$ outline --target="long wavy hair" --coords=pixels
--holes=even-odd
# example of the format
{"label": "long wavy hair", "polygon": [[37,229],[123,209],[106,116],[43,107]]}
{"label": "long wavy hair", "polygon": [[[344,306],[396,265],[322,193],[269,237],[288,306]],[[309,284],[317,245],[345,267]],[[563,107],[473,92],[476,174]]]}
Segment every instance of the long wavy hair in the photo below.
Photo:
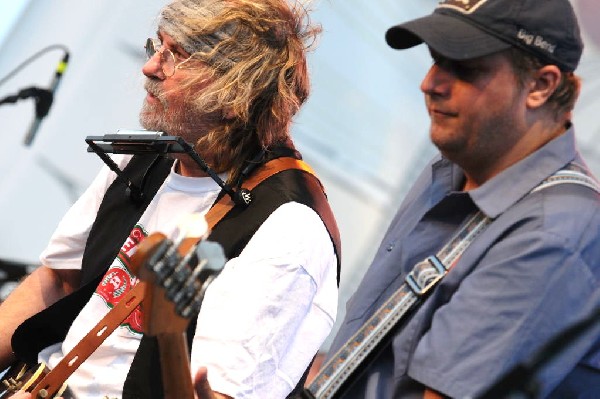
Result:
{"label": "long wavy hair", "polygon": [[168,34],[189,53],[193,55],[192,59],[202,64],[198,77],[190,79],[187,83],[190,87],[200,80],[207,80],[208,86],[200,92],[194,93],[187,100],[193,107],[213,116],[215,122],[200,138],[196,144],[201,153],[209,154],[211,167],[220,172],[230,171],[229,181],[236,180],[245,163],[254,157],[258,152],[279,144],[291,144],[289,132],[292,119],[309,95],[310,87],[306,56],[307,50],[312,48],[321,28],[311,23],[306,6],[297,1],[291,4],[286,0],[175,0],[163,9],[160,16],[159,29]]}

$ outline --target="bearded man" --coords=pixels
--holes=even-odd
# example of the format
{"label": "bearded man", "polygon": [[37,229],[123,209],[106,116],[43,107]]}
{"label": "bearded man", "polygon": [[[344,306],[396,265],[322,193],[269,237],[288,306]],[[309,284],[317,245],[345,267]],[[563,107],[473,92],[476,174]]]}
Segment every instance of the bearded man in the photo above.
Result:
{"label": "bearded man", "polygon": [[[291,168],[272,175],[252,189],[250,205],[238,202],[213,228],[208,238],[221,244],[229,261],[208,289],[196,323],[188,329],[193,376],[200,370],[205,386],[211,385],[210,397],[261,398],[284,398],[299,384],[314,355],[331,330],[336,314],[337,291],[336,272],[339,262],[338,233],[321,186],[308,169]],[[290,122],[309,94],[306,52],[320,30],[309,23],[305,8],[280,0],[175,0],[161,10],[156,38],[146,40],[147,63],[143,66],[147,93],[139,119],[145,129],[180,137],[192,145],[211,170],[235,192],[270,160],[283,158],[301,159],[290,137]],[[205,213],[226,194],[202,165],[187,154],[176,154],[171,158],[160,155],[114,157],[118,167],[141,183],[141,195],[132,200],[127,186],[106,167],[62,220],[41,257],[42,265],[23,281],[0,308],[0,369],[9,365],[15,358],[29,362],[42,361],[54,368],[79,341],[138,282],[128,266],[136,247],[152,231],[175,235],[180,220],[193,213]],[[156,342],[141,332],[142,311],[136,309],[66,381],[74,398],[163,397]]]}

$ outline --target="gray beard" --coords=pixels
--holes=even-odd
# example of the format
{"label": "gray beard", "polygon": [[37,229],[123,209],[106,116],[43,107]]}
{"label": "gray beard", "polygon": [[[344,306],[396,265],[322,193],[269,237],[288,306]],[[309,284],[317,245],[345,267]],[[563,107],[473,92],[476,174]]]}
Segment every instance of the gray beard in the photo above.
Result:
{"label": "gray beard", "polygon": [[[201,124],[202,116],[188,109],[181,109],[174,110],[170,109],[161,101],[161,106],[148,104],[145,99],[139,115],[139,122],[144,129],[154,131],[161,131],[171,135],[185,137],[189,142],[190,136],[197,136],[201,130]],[[199,137],[194,137],[192,143]]]}
{"label": "gray beard", "polygon": [[166,131],[166,125],[164,119],[159,116],[155,110],[151,109],[150,105],[144,100],[139,116],[139,120],[140,124],[144,129],[154,131]]}
{"label": "gray beard", "polygon": [[[175,105],[169,102],[168,98],[164,94],[157,81],[147,80],[145,84],[145,89],[149,92],[153,94],[158,101],[149,103],[145,98],[139,115],[139,122],[144,129],[154,131],[161,131],[173,136],[179,136],[194,146],[200,138],[205,135],[207,131],[224,122],[220,112],[208,113],[198,107],[191,101],[177,101]],[[187,93],[179,93],[184,97],[191,94]]]}
{"label": "gray beard", "polygon": [[202,149],[198,147],[198,142],[207,132],[210,126],[212,126],[220,120],[212,116],[187,106],[171,109],[165,105],[166,101],[161,99],[159,104],[149,104],[145,99],[140,112],[139,119],[140,123],[143,128],[150,131],[159,131],[171,136],[179,136],[194,147],[199,154],[204,157],[207,156]]}

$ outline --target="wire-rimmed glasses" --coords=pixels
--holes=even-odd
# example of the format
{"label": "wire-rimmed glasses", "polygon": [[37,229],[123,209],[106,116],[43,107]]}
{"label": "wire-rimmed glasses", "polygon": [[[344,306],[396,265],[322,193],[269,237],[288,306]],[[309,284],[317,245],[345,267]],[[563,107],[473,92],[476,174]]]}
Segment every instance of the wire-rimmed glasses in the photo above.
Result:
{"label": "wire-rimmed glasses", "polygon": [[163,72],[166,77],[170,77],[174,75],[175,71],[183,64],[191,59],[193,55],[182,61],[176,64],[176,59],[174,54],[170,49],[163,47],[162,43],[157,39],[151,38],[146,39],[145,49],[147,58],[149,60],[158,52],[160,55],[160,62],[161,68]]}

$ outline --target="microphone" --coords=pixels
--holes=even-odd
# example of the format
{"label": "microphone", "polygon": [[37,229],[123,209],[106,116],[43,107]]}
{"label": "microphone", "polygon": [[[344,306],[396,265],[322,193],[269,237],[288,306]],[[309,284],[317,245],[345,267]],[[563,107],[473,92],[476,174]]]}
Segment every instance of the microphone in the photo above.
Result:
{"label": "microphone", "polygon": [[35,96],[35,117],[24,139],[24,143],[26,146],[30,146],[38,130],[43,119],[48,113],[53,101],[55,94],[63,75],[64,71],[66,70],[69,58],[69,52],[66,50],[64,55],[57,67],[53,78],[48,89],[46,90],[38,90]]}

